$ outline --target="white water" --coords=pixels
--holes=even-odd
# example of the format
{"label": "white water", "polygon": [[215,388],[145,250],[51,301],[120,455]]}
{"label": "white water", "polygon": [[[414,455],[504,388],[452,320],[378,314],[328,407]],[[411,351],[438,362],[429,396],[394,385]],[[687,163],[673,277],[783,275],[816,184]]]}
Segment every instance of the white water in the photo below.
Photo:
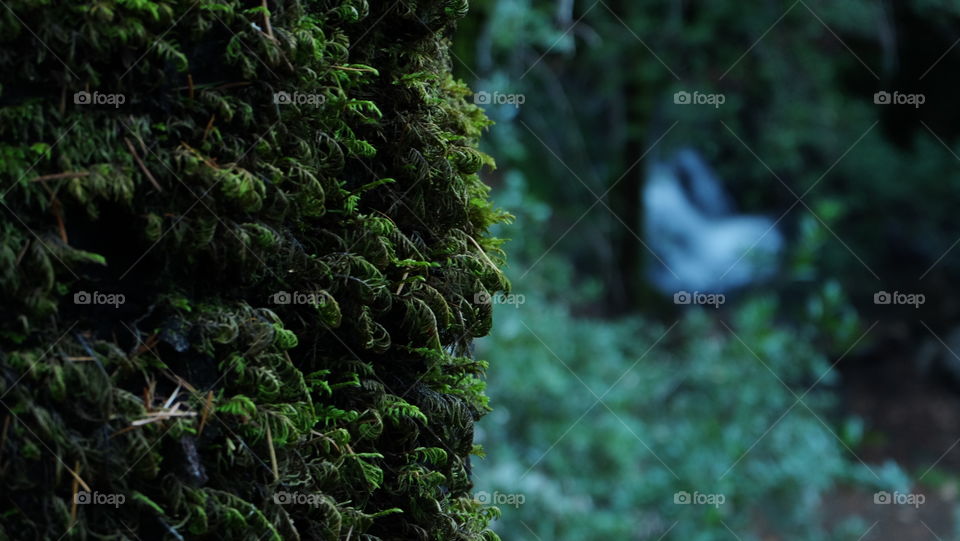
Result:
{"label": "white water", "polygon": [[645,241],[661,261],[651,258],[648,276],[656,287],[667,293],[683,290],[709,292],[724,292],[770,276],[775,272],[777,256],[784,245],[782,235],[771,218],[755,215],[737,214],[732,200],[720,181],[698,153],[687,149],[677,152],[671,160],[652,162],[644,190]]}

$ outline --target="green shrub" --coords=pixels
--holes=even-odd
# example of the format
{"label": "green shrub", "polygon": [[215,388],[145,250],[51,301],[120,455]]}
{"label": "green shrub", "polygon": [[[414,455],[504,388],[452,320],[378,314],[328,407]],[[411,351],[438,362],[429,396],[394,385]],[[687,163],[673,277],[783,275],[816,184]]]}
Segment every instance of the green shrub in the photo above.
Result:
{"label": "green shrub", "polygon": [[[531,532],[544,539],[657,539],[670,528],[670,537],[689,539],[729,539],[728,527],[743,539],[755,539],[757,520],[770,520],[774,532],[789,533],[793,539],[816,539],[822,534],[817,512],[823,495],[843,480],[873,478],[843,446],[857,444],[838,440],[831,389],[837,378],[829,359],[816,351],[812,327],[799,332],[769,323],[777,318],[777,300],[761,296],[720,314],[699,310],[683,315],[675,325],[662,325],[638,317],[610,323],[571,314],[566,306],[529,294],[525,306],[499,308],[495,332],[481,342],[482,351],[524,360],[498,369],[490,375],[489,392],[498,406],[481,425],[480,439],[489,455],[479,468],[479,488],[504,512],[496,528],[507,538],[523,538]],[[683,492],[723,495],[723,505],[675,505],[674,496]],[[522,494],[523,505],[511,506],[505,495]]]}
{"label": "green shrub", "polygon": [[[837,404],[838,374],[832,364],[870,342],[870,336],[837,281],[823,278],[813,256],[830,237],[827,227],[812,217],[804,218],[792,258],[783,265],[787,280],[823,285],[801,291],[730,293],[719,309],[680,305],[660,313],[603,319],[585,311],[596,304],[604,285],[580,278],[562,254],[552,252],[539,259],[551,208],[528,191],[523,175],[509,171],[497,202],[515,214],[522,237],[510,242],[513,291],[526,302],[497,306],[497,325],[489,337],[478,342],[478,352],[523,361],[499,365],[490,375],[488,391],[497,408],[480,423],[478,436],[489,456],[478,465],[478,497],[500,506],[503,515],[494,528],[506,538],[577,539],[731,539],[730,530],[746,541],[774,533],[794,539],[859,539],[869,526],[855,517],[828,529],[820,512],[824,500],[838,484],[859,486],[864,492],[910,488],[910,479],[893,463],[863,466],[856,457],[860,441],[859,420],[843,418]],[[673,497],[681,493],[724,496],[723,505],[677,505]]]}

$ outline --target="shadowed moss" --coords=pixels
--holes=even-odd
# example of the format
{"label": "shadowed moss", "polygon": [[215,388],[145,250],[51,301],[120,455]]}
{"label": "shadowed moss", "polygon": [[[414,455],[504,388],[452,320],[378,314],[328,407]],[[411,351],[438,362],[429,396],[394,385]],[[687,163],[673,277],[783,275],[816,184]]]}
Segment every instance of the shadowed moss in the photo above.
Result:
{"label": "shadowed moss", "polygon": [[[508,289],[498,241],[487,228],[509,217],[493,208],[477,172],[493,161],[475,148],[488,122],[450,71],[448,37],[467,6],[465,1],[425,1],[302,0],[279,5],[232,1],[83,1],[57,5],[41,0],[10,0],[0,16],[0,304],[0,539],[497,539],[485,525],[497,512],[470,497],[474,422],[488,410],[482,379],[487,364],[472,357],[470,342],[490,330],[491,306],[475,302],[483,293]],[[120,505],[97,504],[96,495],[113,495]]]}

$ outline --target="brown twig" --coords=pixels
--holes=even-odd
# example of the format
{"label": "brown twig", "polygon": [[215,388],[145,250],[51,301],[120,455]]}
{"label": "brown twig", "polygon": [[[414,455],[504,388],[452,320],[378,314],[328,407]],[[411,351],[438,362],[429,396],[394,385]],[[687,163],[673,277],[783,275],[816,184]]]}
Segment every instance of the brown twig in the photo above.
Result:
{"label": "brown twig", "polygon": [[279,476],[278,467],[275,449],[273,444],[272,435],[270,427],[269,420],[266,424],[267,440],[270,455],[272,470],[274,477],[275,481],[279,481]]}
{"label": "brown twig", "polygon": [[[143,155],[147,155],[149,152],[142,138],[140,137],[136,137],[137,142],[138,142],[143,153]],[[131,114],[130,122],[131,120],[131,123],[137,122],[136,121]]]}
{"label": "brown twig", "polygon": [[212,114],[205,128],[202,138],[202,142],[206,142],[207,138],[212,128],[217,115]]}
{"label": "brown twig", "polygon": [[188,95],[189,99],[193,100],[194,98],[194,84],[192,76],[193,75],[188,73],[187,80],[188,78]]}
{"label": "brown twig", "polygon": [[358,68],[347,66],[333,66],[332,69],[338,69],[348,71],[352,71],[372,73],[376,70],[369,68]]}
{"label": "brown twig", "polygon": [[203,408],[201,416],[201,419],[198,430],[198,436],[202,434],[207,420],[212,410],[212,404],[214,395],[212,390],[210,390],[207,395]]}
{"label": "brown twig", "polygon": [[[191,384],[180,376],[176,374],[169,370],[163,370],[163,375],[179,386],[186,388],[189,391],[195,393],[199,391]],[[159,358],[154,352],[154,355],[158,360]]]}
{"label": "brown twig", "polygon": [[406,282],[403,281],[407,279],[409,272],[408,270],[407,272],[405,272],[401,279],[401,282],[396,291],[395,295],[400,295],[401,292]]}
{"label": "brown twig", "polygon": [[143,172],[158,191],[163,192],[162,188],[160,185],[141,159],[129,139],[125,137],[124,140],[134,159]]}
{"label": "brown twig", "polygon": [[50,211],[56,219],[58,226],[58,232],[62,242],[67,245],[68,239],[65,227],[65,223],[62,212],[62,206],[57,197],[57,191],[51,189],[46,183],[46,178],[38,177],[33,181],[38,181],[50,197]]}
{"label": "brown twig", "polygon": [[118,430],[111,434],[109,437],[112,438],[127,432],[135,429],[139,427],[131,425]]}
{"label": "brown twig", "polygon": [[152,350],[153,346],[158,342],[158,334],[155,332],[148,336],[146,340],[141,342],[141,343],[134,352],[132,356],[135,357],[145,352],[150,352],[155,354]]}
{"label": "brown twig", "polygon": [[150,412],[152,409],[152,403],[154,399],[154,391],[156,384],[156,380],[150,379],[147,386],[143,391],[143,396],[145,411]]}
{"label": "brown twig", "polygon": [[75,468],[71,469],[64,465],[72,475],[77,483],[84,488],[84,491],[91,492],[90,486],[80,477],[79,473],[80,464],[78,459],[75,463]]}
{"label": "brown twig", "polygon": [[69,171],[67,172],[44,175],[36,177],[31,179],[30,182],[38,182],[50,180],[85,177],[89,176],[92,173],[85,171]]}
{"label": "brown twig", "polygon": [[59,236],[64,244],[69,244],[69,243],[62,211],[62,205],[54,194],[51,203],[51,210],[57,222]]}
{"label": "brown twig", "polygon": [[185,141],[181,141],[181,146],[182,146],[202,160],[206,165],[212,168],[218,170],[222,168],[212,159],[204,155],[195,149],[187,143]]}
{"label": "brown twig", "polygon": [[499,269],[489,258],[483,249],[472,236],[466,235],[467,239],[469,239],[476,248],[483,259],[499,274]]}
{"label": "brown twig", "polygon": [[268,36],[271,40],[276,41],[272,28],[270,20],[270,14],[269,9],[267,5],[267,0],[262,0],[262,6],[264,9],[264,19],[267,37]]}
{"label": "brown twig", "polygon": [[[72,483],[72,493],[73,497],[71,503],[70,518],[71,516],[71,528],[76,523],[78,499],[77,496],[79,488],[78,476],[75,476]],[[78,459],[75,463],[75,467],[78,471],[80,465]]]}

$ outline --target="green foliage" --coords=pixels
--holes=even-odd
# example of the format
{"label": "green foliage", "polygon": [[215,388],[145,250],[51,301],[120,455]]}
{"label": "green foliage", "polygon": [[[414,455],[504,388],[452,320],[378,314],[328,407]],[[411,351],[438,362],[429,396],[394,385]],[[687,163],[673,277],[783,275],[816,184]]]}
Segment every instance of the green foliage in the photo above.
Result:
{"label": "green foliage", "polygon": [[[799,218],[794,242],[782,265],[782,282],[806,288],[730,293],[722,309],[652,311],[646,306],[635,307],[646,315],[604,319],[584,312],[596,306],[605,286],[557,250],[543,255],[553,240],[549,229],[566,208],[558,194],[540,197],[534,184],[555,181],[519,170],[506,172],[496,203],[513,212],[524,235],[510,243],[514,290],[527,296],[524,305],[497,307],[497,324],[490,337],[478,342],[478,351],[524,360],[519,364],[501,365],[491,373],[488,392],[499,407],[479,424],[478,439],[490,455],[478,467],[479,486],[503,512],[493,527],[505,538],[578,539],[762,539],[769,538],[858,540],[871,525],[854,516],[830,529],[819,512],[837,485],[854,485],[868,492],[896,485],[906,491],[912,482],[894,463],[864,468],[851,452],[860,453],[861,420],[841,417],[836,397],[839,375],[831,365],[843,354],[855,355],[870,337],[861,339],[866,329],[842,286],[821,264],[821,253],[840,217],[834,204],[823,200],[814,208],[823,221],[808,214]],[[723,495],[726,501],[718,507],[674,504],[674,495],[681,491]],[[577,231],[572,242],[581,248],[593,238]]]}
{"label": "green foliage", "polygon": [[[479,489],[501,497],[492,501],[504,513],[495,527],[505,538],[533,534],[543,539],[656,539],[664,535],[684,539],[729,540],[731,530],[743,540],[759,540],[758,521],[793,539],[858,539],[869,525],[854,518],[828,532],[817,515],[823,496],[842,483],[863,483],[865,487],[909,486],[904,474],[894,466],[864,468],[844,445],[856,449],[857,439],[841,442],[836,435],[833,394],[837,378],[831,359],[819,352],[825,340],[832,341],[815,323],[798,326],[770,325],[790,312],[773,295],[747,298],[735,309],[691,311],[664,325],[639,316],[613,322],[572,315],[566,303],[531,293],[521,308],[500,307],[494,332],[478,344],[481,351],[525,359],[522,365],[501,366],[490,376],[489,393],[498,406],[480,425],[479,439],[490,456],[478,467]],[[680,492],[724,495],[723,505],[676,505],[673,497]],[[846,349],[855,343],[863,329],[857,333],[834,346]],[[510,495],[523,495],[522,504],[510,505]],[[825,301],[810,302],[812,311]]]}
{"label": "green foliage", "polygon": [[[473,302],[476,294],[510,287],[498,268],[503,254],[487,229],[507,217],[492,207],[477,172],[493,160],[474,149],[488,121],[467,99],[470,90],[451,76],[448,39],[467,2],[411,1],[399,7],[362,0],[314,0],[258,6],[233,0],[80,2],[56,4],[41,0],[11,0],[0,13],[0,199],[0,406],[0,539],[84,539],[128,532],[149,539],[497,539],[485,525],[495,512],[470,498],[474,422],[489,410],[481,381],[486,364],[472,358],[470,343],[491,328],[490,308]],[[102,493],[127,496],[119,508],[73,504],[76,483]],[[74,300],[83,293],[124,297],[113,305]],[[309,503],[277,501],[278,495],[296,493]]]}
{"label": "green foliage", "polygon": [[[832,206],[831,232],[816,256],[822,274],[835,277],[858,307],[868,312],[877,290],[927,291],[929,318],[957,319],[960,311],[952,302],[960,260],[945,255],[960,235],[960,225],[952,218],[960,198],[954,184],[960,135],[952,77],[960,65],[960,57],[952,47],[960,30],[960,13],[951,2],[920,0],[887,3],[858,0],[837,3],[824,0],[770,2],[747,9],[739,2],[637,2],[613,0],[595,6],[590,2],[480,0],[474,3],[470,27],[458,34],[456,53],[470,69],[457,65],[463,75],[476,74],[477,91],[526,94],[524,106],[486,106],[497,126],[486,143],[503,168],[526,176],[532,197],[549,202],[553,218],[537,257],[569,228],[594,200],[583,184],[598,195],[612,189],[607,202],[623,223],[599,206],[553,249],[579,262],[581,273],[602,278],[617,293],[642,272],[642,266],[626,266],[624,243],[631,243],[643,224],[624,210],[637,204],[646,163],[683,146],[695,146],[718,171],[744,211],[768,213],[792,241],[811,210],[827,222],[826,210]],[[720,108],[676,106],[671,97],[679,90],[723,93],[727,101]],[[924,93],[925,101],[921,107],[875,105],[874,92]],[[636,261],[653,259],[641,246]],[[581,242],[581,237],[612,239],[608,242]],[[805,206],[795,203],[802,193]]]}

